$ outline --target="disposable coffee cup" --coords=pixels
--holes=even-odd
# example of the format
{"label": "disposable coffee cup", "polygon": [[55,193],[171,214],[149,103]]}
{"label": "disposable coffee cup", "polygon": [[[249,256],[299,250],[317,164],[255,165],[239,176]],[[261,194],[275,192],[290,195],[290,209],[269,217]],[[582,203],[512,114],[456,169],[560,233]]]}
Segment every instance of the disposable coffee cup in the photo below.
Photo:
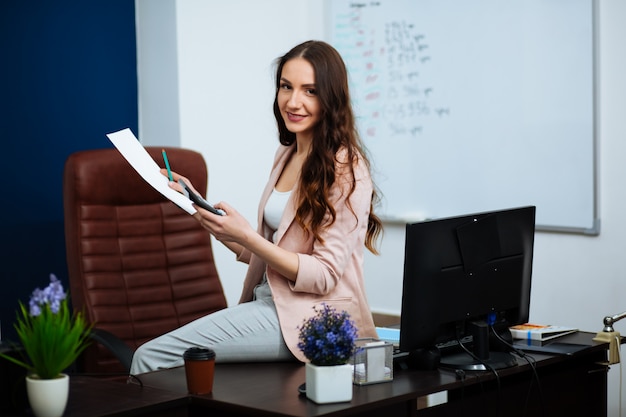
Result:
{"label": "disposable coffee cup", "polygon": [[186,350],[183,355],[185,366],[186,377],[188,392],[191,394],[208,394],[212,392],[214,376],[215,352],[207,348],[193,347]]}

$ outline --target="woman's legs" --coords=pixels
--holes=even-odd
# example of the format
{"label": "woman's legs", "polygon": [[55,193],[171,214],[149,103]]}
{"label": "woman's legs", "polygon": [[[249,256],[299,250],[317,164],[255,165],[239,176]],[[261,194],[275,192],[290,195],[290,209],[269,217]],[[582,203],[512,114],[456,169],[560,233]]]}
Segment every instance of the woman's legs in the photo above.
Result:
{"label": "woman's legs", "polygon": [[294,359],[283,339],[276,311],[268,285],[264,283],[255,290],[255,300],[224,309],[199,319],[148,342],[139,347],[134,355],[130,373],[137,374],[163,368],[169,368],[183,365],[182,355],[187,348],[195,346],[212,348],[216,354],[216,361],[221,362],[254,361],[281,361]]}

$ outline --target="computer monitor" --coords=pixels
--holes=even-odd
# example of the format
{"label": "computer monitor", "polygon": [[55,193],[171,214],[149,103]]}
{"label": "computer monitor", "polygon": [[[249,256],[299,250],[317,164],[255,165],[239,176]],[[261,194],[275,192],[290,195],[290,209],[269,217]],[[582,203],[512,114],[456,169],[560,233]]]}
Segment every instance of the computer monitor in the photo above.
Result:
{"label": "computer monitor", "polygon": [[473,370],[496,369],[516,365],[515,359],[500,346],[495,346],[493,330],[510,341],[509,326],[528,322],[529,316],[535,222],[535,206],[529,206],[425,221],[406,225],[405,257],[401,313],[400,350],[408,353],[435,347],[451,342],[469,342],[475,356],[463,351],[448,356],[442,349],[441,366]]}

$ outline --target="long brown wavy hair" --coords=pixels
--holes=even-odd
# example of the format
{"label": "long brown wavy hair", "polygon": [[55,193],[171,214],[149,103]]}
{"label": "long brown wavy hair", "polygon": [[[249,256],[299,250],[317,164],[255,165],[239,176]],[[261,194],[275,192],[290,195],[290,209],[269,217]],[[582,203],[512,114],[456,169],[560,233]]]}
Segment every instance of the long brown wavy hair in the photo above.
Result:
{"label": "long brown wavy hair", "polygon": [[[273,109],[278,127],[280,144],[291,146],[296,140],[296,135],[288,130],[281,115],[277,99],[283,67],[288,60],[295,58],[303,58],[312,65],[315,75],[316,92],[321,108],[320,121],[314,128],[311,150],[302,167],[299,186],[297,192],[300,200],[296,215],[296,221],[322,243],[321,230],[333,224],[336,218],[336,211],[329,201],[330,190],[335,180],[337,163],[336,156],[340,149],[346,151],[349,171],[354,179],[354,164],[360,157],[370,170],[370,163],[358,134],[351,105],[346,67],[339,53],[330,45],[321,41],[307,41],[295,47],[283,56],[277,59],[276,80],[276,93]],[[377,254],[376,242],[382,231],[382,222],[374,212],[374,207],[378,202],[378,193],[375,186],[371,201],[365,245],[372,253]],[[357,183],[353,181],[348,197],[353,193]],[[324,225],[325,214],[330,213],[330,221]],[[309,219],[309,225],[305,224],[305,219]]]}

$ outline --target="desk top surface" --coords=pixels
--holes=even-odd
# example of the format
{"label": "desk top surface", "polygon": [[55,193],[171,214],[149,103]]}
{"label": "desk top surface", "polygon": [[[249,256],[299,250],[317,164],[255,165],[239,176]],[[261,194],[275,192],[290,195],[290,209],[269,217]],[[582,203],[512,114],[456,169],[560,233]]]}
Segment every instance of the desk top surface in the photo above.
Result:
{"label": "desk top surface", "polygon": [[[69,401],[65,416],[97,415],[108,416],[153,415],[150,410],[185,409],[190,404],[197,404],[200,409],[204,408],[251,415],[318,416],[335,414],[344,415],[368,411],[394,403],[411,400],[440,391],[452,390],[472,384],[482,383],[495,378],[490,372],[482,372],[478,374],[468,373],[463,382],[458,378],[454,371],[441,369],[431,371],[415,370],[399,370],[395,372],[393,381],[365,386],[354,385],[352,402],[318,405],[298,393],[298,386],[305,381],[305,367],[300,363],[264,363],[216,364],[213,394],[192,397],[187,394],[184,367],[141,374],[142,386],[72,375]],[[594,333],[579,332],[557,339],[562,343],[580,344],[588,347],[571,355],[561,355],[532,353],[537,368],[554,364],[558,365],[577,357],[587,358],[591,353],[595,362],[598,356],[606,355],[606,343],[593,342]],[[526,371],[531,367],[524,359],[518,359],[518,366],[498,371],[500,378]]]}
{"label": "desk top surface", "polygon": [[[470,372],[462,382],[454,371],[442,369],[429,371],[417,370],[399,370],[394,373],[394,381],[362,386],[354,385],[352,402],[318,405],[298,393],[298,388],[305,380],[305,367],[300,362],[284,363],[260,363],[216,364],[213,394],[191,397],[187,393],[184,367],[180,367],[140,375],[143,386],[77,376],[71,376],[70,396],[65,415],[70,417],[87,415],[106,416],[169,415],[167,410],[183,410],[190,406],[201,409],[229,412],[234,415],[315,416],[359,414],[366,411],[376,416],[376,409],[404,402],[415,401],[419,397],[441,391],[452,390],[492,380],[496,377],[487,371],[476,374]],[[581,332],[558,339],[561,342],[584,344],[590,347],[570,355],[530,354],[536,361],[537,368],[554,364],[558,366],[577,357],[586,358],[592,353],[594,361],[606,352],[606,344],[592,341],[595,334]],[[497,371],[500,377],[525,372],[531,367],[525,360],[519,358],[517,366]]]}
{"label": "desk top surface", "polygon": [[[354,412],[372,409],[387,402],[418,397],[449,389],[459,388],[463,384],[471,384],[474,376],[470,373],[464,381],[460,381],[454,371],[441,369],[431,371],[415,370],[402,370],[395,372],[393,381],[363,386],[354,386],[352,402],[318,405],[298,393],[298,388],[305,380],[305,367],[300,363],[288,363],[220,364],[216,365],[213,393],[208,395],[194,396],[193,401],[197,403],[211,403],[212,407],[228,410],[254,410],[291,416],[320,416],[348,409]],[[185,371],[182,367],[139,375],[144,385],[183,395],[186,393]],[[590,347],[576,354],[587,354],[595,350],[607,349],[592,341],[595,334],[580,332],[573,335],[566,336],[559,341],[586,345]],[[533,353],[538,366],[545,366],[551,363],[567,360],[564,355],[548,355]],[[519,366],[499,371],[500,376],[522,372],[531,366],[525,360],[519,359]],[[479,378],[484,382],[495,376],[483,372]]]}

